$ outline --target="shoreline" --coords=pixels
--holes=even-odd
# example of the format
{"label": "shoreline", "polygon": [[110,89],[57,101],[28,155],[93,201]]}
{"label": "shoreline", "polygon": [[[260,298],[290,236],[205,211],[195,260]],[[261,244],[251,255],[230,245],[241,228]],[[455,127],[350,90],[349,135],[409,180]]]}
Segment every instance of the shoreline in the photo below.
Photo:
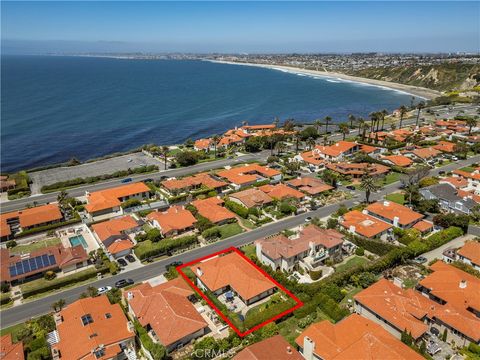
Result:
{"label": "shoreline", "polygon": [[432,89],[379,80],[353,76],[340,73],[305,69],[297,67],[284,65],[275,65],[255,63],[238,62],[217,60],[204,59],[207,61],[221,64],[238,65],[258,67],[290,73],[293,74],[300,74],[314,76],[345,82],[350,82],[373,86],[414,96],[426,100],[430,100],[442,94],[440,92]]}

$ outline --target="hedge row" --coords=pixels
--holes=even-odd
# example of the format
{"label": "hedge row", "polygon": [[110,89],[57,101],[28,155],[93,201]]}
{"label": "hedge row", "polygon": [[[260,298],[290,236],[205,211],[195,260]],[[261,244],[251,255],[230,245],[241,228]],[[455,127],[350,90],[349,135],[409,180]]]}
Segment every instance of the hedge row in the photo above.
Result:
{"label": "hedge row", "polygon": [[44,192],[48,192],[55,191],[60,189],[72,187],[81,185],[86,184],[90,184],[101,181],[105,180],[118,178],[127,176],[129,175],[146,173],[156,171],[158,170],[158,166],[154,165],[147,166],[143,166],[132,169],[118,171],[111,174],[106,174],[97,176],[82,178],[77,178],[69,180],[58,182],[48,185],[42,186],[41,191]]}
{"label": "hedge row", "polygon": [[375,254],[382,256],[386,254],[397,247],[391,244],[375,240],[371,240],[350,234],[348,233],[347,238],[356,245],[363,248],[363,249]]}
{"label": "hedge row", "polygon": [[249,214],[249,210],[246,207],[239,204],[235,202],[230,200],[226,200],[225,203],[225,207],[235,213],[241,217],[246,219],[247,218]]}
{"label": "hedge row", "polygon": [[41,232],[45,232],[51,230],[61,227],[71,225],[80,222],[80,218],[76,217],[75,218],[67,221],[55,223],[38,227],[37,227],[30,229],[24,230],[19,234],[15,236],[15,238],[19,238]]}
{"label": "hedge row", "polygon": [[10,293],[2,293],[0,296],[0,305],[4,305],[10,302],[11,301],[11,297]]}
{"label": "hedge row", "polygon": [[[276,316],[294,307],[296,303],[293,299],[289,298],[287,301],[283,301],[275,304],[269,304],[269,306],[261,311],[256,311],[251,314],[247,313],[243,324],[244,324],[245,329],[250,329],[255,326]],[[256,308],[254,308],[249,311],[254,310]],[[257,306],[262,306],[261,304]]]}
{"label": "hedge row", "polygon": [[407,247],[412,251],[415,256],[420,254],[434,249],[441,246],[446,243],[464,234],[463,230],[461,228],[452,226],[446,229],[440,231],[431,235],[423,240],[416,240],[411,242]]}
{"label": "hedge row", "polygon": [[135,254],[140,260],[144,260],[150,257],[154,257],[159,255],[166,254],[171,251],[180,249],[185,248],[197,242],[197,236],[193,235],[188,235],[190,236],[186,236],[174,239],[168,239],[161,240],[155,243],[148,240],[138,243],[135,249]]}
{"label": "hedge row", "polygon": [[24,284],[20,286],[22,292],[23,298],[27,298],[32,296],[38,294],[58,289],[71,284],[87,280],[97,276],[97,272],[98,273],[104,274],[109,272],[109,267],[105,266],[99,269],[95,268],[88,269],[74,274],[50,280],[40,279],[29,282]]}

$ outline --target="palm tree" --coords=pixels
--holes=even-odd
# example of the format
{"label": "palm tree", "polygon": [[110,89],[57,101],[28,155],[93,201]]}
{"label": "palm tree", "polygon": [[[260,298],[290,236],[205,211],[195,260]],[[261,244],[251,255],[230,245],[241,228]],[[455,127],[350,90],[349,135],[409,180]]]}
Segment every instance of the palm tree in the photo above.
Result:
{"label": "palm tree", "polygon": [[358,135],[359,137],[361,133],[364,128],[365,122],[365,120],[364,119],[360,117],[361,118],[357,119],[358,125]]}
{"label": "palm tree", "polygon": [[400,120],[399,129],[403,129],[402,128],[403,119],[406,113],[407,113],[407,109],[406,106],[402,105],[399,109],[400,115]]}
{"label": "palm tree", "polygon": [[53,310],[56,311],[61,311],[64,306],[65,306],[66,302],[64,299],[59,299],[59,300],[53,303],[52,306]]}
{"label": "palm tree", "polygon": [[310,150],[312,150],[314,147],[316,143],[314,138],[311,137],[307,139],[306,143]]}
{"label": "palm tree", "polygon": [[299,145],[301,138],[300,140],[300,135],[297,131],[294,135],[295,139],[296,154],[298,154],[299,150]]}
{"label": "palm tree", "polygon": [[278,117],[275,117],[274,120],[274,122],[273,122],[275,126],[275,128],[278,128],[278,125],[280,121]]}
{"label": "palm tree", "polygon": [[368,141],[371,142],[371,134],[373,134],[375,129],[376,122],[378,118],[378,114],[377,112],[373,112],[369,114],[369,116],[371,120],[370,129],[370,133]]}
{"label": "palm tree", "polygon": [[370,125],[366,122],[364,122],[362,134],[362,141],[365,141],[366,133],[369,129],[370,131]]}
{"label": "palm tree", "polygon": [[360,184],[360,188],[365,191],[366,201],[368,204],[370,201],[370,197],[371,193],[377,191],[380,187],[375,183],[375,179],[370,175],[366,172],[365,172],[362,177],[361,183]]}
{"label": "palm tree", "polygon": [[350,114],[348,117],[348,118],[350,122],[350,128],[354,129],[353,128],[353,123],[355,122],[356,118],[353,114]]}
{"label": "palm tree", "polygon": [[286,145],[285,142],[281,141],[280,141],[276,144],[277,152],[278,150],[278,155],[279,155],[286,149]]}
{"label": "palm tree", "polygon": [[214,158],[218,157],[217,156],[217,146],[220,139],[220,136],[218,135],[214,135],[212,138],[214,149]]}
{"label": "palm tree", "polygon": [[328,141],[328,136],[326,135],[324,135],[323,140],[323,145],[326,146]]}
{"label": "palm tree", "polygon": [[416,123],[416,127],[418,127],[418,124],[421,110],[425,107],[425,103],[422,101],[417,104],[417,114]]}
{"label": "palm tree", "polygon": [[350,128],[348,124],[346,123],[340,123],[338,126],[339,129],[343,136],[343,140],[345,140],[346,135],[349,134],[350,130]]}
{"label": "palm tree", "polygon": [[[388,111],[385,109],[384,109],[380,112],[382,121],[381,131],[382,130],[383,132],[384,128],[384,124],[385,118],[388,114]],[[378,132],[378,129],[377,130]]]}
{"label": "palm tree", "polygon": [[318,119],[314,121],[314,125],[316,128],[317,133],[319,133],[319,129],[322,124],[321,120],[319,119]]}
{"label": "palm tree", "polygon": [[169,147],[167,146],[162,146],[160,152],[161,155],[164,159],[164,167],[166,171],[167,169],[167,162],[169,150]]}
{"label": "palm tree", "polygon": [[58,194],[57,199],[57,201],[61,207],[63,207],[66,200],[68,196],[67,192],[64,190],[63,190]]}
{"label": "palm tree", "polygon": [[476,126],[477,124],[477,119],[475,118],[470,117],[466,118],[466,123],[468,127],[469,125],[469,135],[471,134],[472,128]]}
{"label": "palm tree", "polygon": [[330,116],[326,116],[324,119],[325,123],[325,134],[329,133],[328,132],[328,126],[332,119]]}

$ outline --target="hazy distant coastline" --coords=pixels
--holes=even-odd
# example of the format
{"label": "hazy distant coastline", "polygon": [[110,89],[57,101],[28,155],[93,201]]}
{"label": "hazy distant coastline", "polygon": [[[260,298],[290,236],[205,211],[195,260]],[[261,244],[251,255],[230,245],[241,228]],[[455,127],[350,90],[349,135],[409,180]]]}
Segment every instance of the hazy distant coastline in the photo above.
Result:
{"label": "hazy distant coastline", "polygon": [[326,78],[335,79],[342,81],[361,83],[397,91],[415,96],[416,97],[429,100],[441,95],[440,91],[425,88],[378,80],[352,76],[340,73],[304,69],[296,67],[253,63],[212,60],[208,59],[207,61],[235,65],[239,65],[260,67],[293,73],[298,73]]}

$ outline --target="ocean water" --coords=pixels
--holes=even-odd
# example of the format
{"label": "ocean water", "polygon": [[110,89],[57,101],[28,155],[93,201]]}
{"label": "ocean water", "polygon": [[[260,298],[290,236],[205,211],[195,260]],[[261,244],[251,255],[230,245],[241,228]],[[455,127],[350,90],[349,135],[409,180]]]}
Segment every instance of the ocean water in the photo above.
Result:
{"label": "ocean water", "polygon": [[120,151],[126,151],[147,143],[168,144],[180,143],[189,138],[195,139],[221,133],[248,120],[250,124],[272,122],[275,116],[282,120],[292,118],[299,122],[308,122],[329,115],[336,122],[346,121],[348,114],[366,117],[370,112],[384,109],[391,110],[410,102],[411,95],[373,86],[327,78],[307,76],[264,68],[213,63],[202,61],[148,60],[82,57],[25,56],[1,56],[1,171],[11,171],[66,161],[72,157],[85,160]]}

